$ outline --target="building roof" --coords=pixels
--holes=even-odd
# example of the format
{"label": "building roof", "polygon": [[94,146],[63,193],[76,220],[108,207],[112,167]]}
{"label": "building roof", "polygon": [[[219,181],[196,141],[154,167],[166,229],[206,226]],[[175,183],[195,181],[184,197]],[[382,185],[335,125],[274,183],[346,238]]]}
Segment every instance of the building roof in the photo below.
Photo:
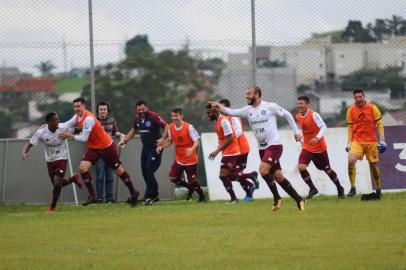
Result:
{"label": "building roof", "polygon": [[47,92],[54,93],[56,90],[56,83],[54,79],[52,78],[20,78],[13,83],[9,83],[3,82],[0,86],[0,91],[6,91],[27,92]]}

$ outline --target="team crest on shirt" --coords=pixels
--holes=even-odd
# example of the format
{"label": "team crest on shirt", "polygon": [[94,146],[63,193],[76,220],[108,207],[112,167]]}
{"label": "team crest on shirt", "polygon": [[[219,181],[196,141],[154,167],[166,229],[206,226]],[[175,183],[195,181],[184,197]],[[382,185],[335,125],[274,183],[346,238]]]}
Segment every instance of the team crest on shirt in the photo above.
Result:
{"label": "team crest on shirt", "polygon": [[146,124],[145,122],[146,127],[151,127],[151,122],[150,121],[146,121]]}
{"label": "team crest on shirt", "polygon": [[262,110],[261,113],[261,115],[266,115],[266,110]]}

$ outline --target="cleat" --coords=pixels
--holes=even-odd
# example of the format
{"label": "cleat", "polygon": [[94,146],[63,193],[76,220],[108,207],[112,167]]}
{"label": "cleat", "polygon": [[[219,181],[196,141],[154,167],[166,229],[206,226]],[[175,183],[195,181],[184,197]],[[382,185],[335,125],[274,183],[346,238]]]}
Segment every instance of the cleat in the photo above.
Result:
{"label": "cleat", "polygon": [[192,196],[194,192],[194,189],[188,189],[187,198],[186,196],[186,201],[192,201]]}
{"label": "cleat", "polygon": [[106,201],[107,204],[111,204],[116,203],[116,200],[112,198],[108,199]]}
{"label": "cleat", "polygon": [[338,192],[338,198],[340,199],[344,199],[345,197],[344,188],[340,186],[337,190]]}
{"label": "cleat", "polygon": [[82,188],[82,184],[80,180],[80,176],[78,174],[74,174],[74,175],[70,177],[70,180],[75,183],[78,187],[80,189]]}
{"label": "cleat", "polygon": [[318,194],[318,190],[315,188],[311,189],[310,189],[308,194],[307,199],[310,199],[317,194]]}
{"label": "cleat", "polygon": [[280,199],[274,200],[274,204],[272,208],[272,211],[276,211],[282,208],[283,202],[282,198],[278,198]]}
{"label": "cleat", "polygon": [[138,193],[137,191],[135,196],[131,196],[129,199],[130,206],[133,208],[137,205],[138,201],[139,191]]}
{"label": "cleat", "polygon": [[88,206],[86,205],[92,204],[99,203],[99,200],[94,197],[88,197],[87,201],[82,204],[84,206]]}
{"label": "cleat", "polygon": [[233,199],[235,200],[231,200],[225,204],[237,204],[238,203],[238,199]]}
{"label": "cleat", "polygon": [[50,206],[49,207],[47,210],[47,213],[51,214],[55,212],[55,208]]}
{"label": "cleat", "polygon": [[157,203],[159,201],[159,197],[157,195],[156,197],[147,199],[145,203],[145,205],[151,205]]}
{"label": "cleat", "polygon": [[305,201],[303,198],[301,201],[297,203],[297,205],[299,209],[300,212],[304,212],[305,211],[304,204],[305,206]]}
{"label": "cleat", "polygon": [[351,187],[350,192],[346,195],[349,197],[354,197],[352,196],[356,195],[356,188],[355,187]]}
{"label": "cleat", "polygon": [[381,196],[377,193],[373,192],[369,194],[363,194],[361,197],[361,201],[373,201],[380,200]]}
{"label": "cleat", "polygon": [[253,197],[247,196],[242,200],[245,202],[250,202],[254,201]]}
{"label": "cleat", "polygon": [[258,173],[259,172],[253,171],[252,173],[254,176],[252,180],[254,182],[255,188],[255,189],[259,189]]}

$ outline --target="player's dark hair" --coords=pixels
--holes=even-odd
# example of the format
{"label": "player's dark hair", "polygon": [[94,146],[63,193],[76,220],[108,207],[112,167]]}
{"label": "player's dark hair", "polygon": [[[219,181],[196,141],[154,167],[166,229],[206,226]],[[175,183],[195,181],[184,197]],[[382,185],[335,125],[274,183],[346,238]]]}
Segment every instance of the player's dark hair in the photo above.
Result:
{"label": "player's dark hair", "polygon": [[229,108],[231,105],[230,101],[227,99],[223,99],[219,101],[219,103],[224,105],[225,107]]}
{"label": "player's dark hair", "polygon": [[206,109],[212,109],[212,105],[209,103],[208,105],[207,103]]}
{"label": "player's dark hair", "polygon": [[74,99],[72,103],[81,102],[82,104],[86,104],[85,99],[83,97],[79,97],[75,99]]}
{"label": "player's dark hair", "polygon": [[97,104],[97,113],[99,109],[99,106],[107,106],[107,109],[109,113],[110,111],[110,106],[107,102],[104,101],[100,102]]}
{"label": "player's dark hair", "polygon": [[356,89],[353,91],[353,95],[357,94],[358,93],[363,93],[361,94],[365,95],[363,90],[361,89]]}
{"label": "player's dark hair", "polygon": [[261,97],[262,93],[262,91],[260,87],[256,86],[254,88],[254,94],[258,94],[259,97]]}
{"label": "player's dark hair", "polygon": [[137,106],[139,106],[143,105],[148,106],[146,102],[143,100],[141,100],[137,102],[136,105]]}
{"label": "player's dark hair", "polygon": [[177,107],[173,109],[170,111],[177,114],[183,115],[183,110],[181,108]]}
{"label": "player's dark hair", "polygon": [[46,124],[47,123],[49,123],[56,114],[57,116],[57,113],[55,112],[48,112],[45,117]]}
{"label": "player's dark hair", "polygon": [[296,99],[298,100],[302,100],[306,102],[308,105],[310,102],[310,100],[308,96],[300,96]]}

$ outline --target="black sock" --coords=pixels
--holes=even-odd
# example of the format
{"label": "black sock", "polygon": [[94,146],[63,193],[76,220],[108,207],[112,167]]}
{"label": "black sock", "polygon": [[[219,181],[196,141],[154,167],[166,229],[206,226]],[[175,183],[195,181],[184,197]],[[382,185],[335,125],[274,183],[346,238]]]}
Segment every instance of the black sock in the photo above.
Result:
{"label": "black sock", "polygon": [[53,191],[53,195],[51,205],[52,208],[55,208],[62,189],[60,186],[54,186]]}

